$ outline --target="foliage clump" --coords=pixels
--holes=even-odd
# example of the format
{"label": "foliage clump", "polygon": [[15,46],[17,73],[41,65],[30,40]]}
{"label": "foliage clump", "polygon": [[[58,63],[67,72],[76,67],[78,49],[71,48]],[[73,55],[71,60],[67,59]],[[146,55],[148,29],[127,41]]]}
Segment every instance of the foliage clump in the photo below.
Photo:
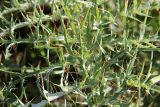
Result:
{"label": "foliage clump", "polygon": [[159,0],[74,0],[11,0],[2,0],[0,10],[0,106],[43,106],[126,106],[160,106],[159,102],[160,92],[159,80],[160,61],[159,57],[160,51],[160,42],[159,44],[160,34],[159,32],[160,28],[160,12],[160,4]]}

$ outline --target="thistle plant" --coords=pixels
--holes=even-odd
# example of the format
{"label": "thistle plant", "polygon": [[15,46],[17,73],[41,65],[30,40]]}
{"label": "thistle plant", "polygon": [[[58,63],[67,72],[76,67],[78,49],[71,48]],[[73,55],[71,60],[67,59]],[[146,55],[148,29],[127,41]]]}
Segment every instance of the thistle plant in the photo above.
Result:
{"label": "thistle plant", "polygon": [[9,106],[37,106],[109,106],[125,106],[129,107],[136,106],[159,106],[159,95],[160,91],[159,80],[159,66],[160,62],[159,55],[160,46],[159,43],[160,17],[159,10],[160,4],[159,0],[123,0],[125,1],[117,0],[44,0],[4,0],[1,2],[0,13],[0,106],[4,107]]}

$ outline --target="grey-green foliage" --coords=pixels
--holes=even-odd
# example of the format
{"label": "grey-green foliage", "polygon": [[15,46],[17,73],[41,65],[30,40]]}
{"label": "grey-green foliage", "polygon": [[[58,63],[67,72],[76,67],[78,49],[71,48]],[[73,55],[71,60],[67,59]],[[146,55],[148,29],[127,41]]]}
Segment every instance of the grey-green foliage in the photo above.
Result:
{"label": "grey-green foliage", "polygon": [[122,0],[40,0],[4,0],[1,2],[0,13],[0,94],[1,106],[39,106],[40,104],[48,106],[82,106],[86,105],[91,106],[149,106],[159,106],[158,100],[159,96],[159,66],[160,62],[159,55],[160,45],[159,41],[160,19],[159,9],[160,5],[159,0]]}

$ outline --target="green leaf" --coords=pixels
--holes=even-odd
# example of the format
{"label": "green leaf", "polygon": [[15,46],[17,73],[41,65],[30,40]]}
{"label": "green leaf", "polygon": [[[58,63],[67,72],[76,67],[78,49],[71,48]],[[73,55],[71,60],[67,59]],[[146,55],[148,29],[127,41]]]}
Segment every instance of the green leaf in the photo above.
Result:
{"label": "green leaf", "polygon": [[151,79],[150,78],[150,82],[152,82],[154,84],[160,81],[160,75],[159,75],[157,76],[156,76]]}

